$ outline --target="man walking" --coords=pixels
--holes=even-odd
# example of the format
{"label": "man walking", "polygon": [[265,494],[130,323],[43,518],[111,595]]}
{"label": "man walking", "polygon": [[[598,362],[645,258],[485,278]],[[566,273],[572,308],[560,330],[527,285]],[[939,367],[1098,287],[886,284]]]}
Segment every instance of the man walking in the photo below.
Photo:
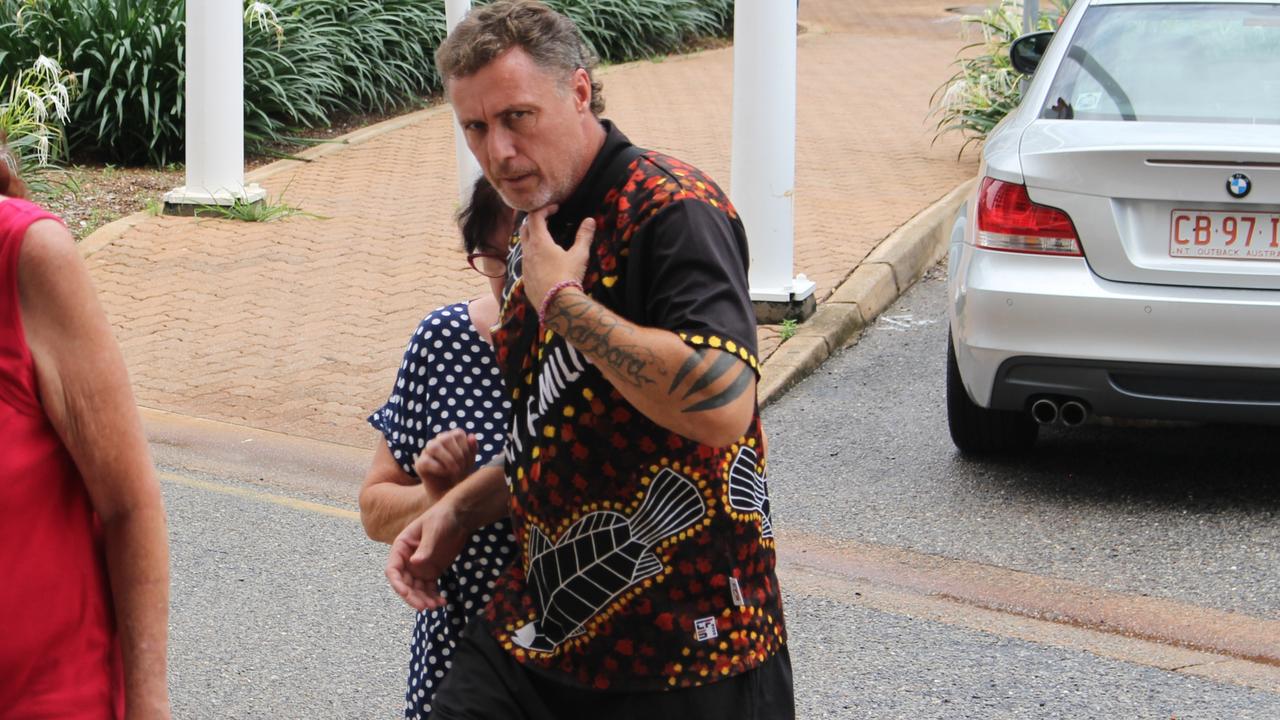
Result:
{"label": "man walking", "polygon": [[475,10],[438,50],[437,63],[470,149],[506,203],[528,214],[511,254],[495,348],[513,401],[504,467],[483,468],[461,483],[402,533],[388,558],[388,578],[407,602],[421,609],[441,603],[435,580],[454,558],[470,529],[510,512],[522,554],[499,582],[481,620],[470,625],[437,694],[434,711],[439,718],[641,718],[667,711],[672,718],[793,718],[793,699],[766,484],[764,441],[756,400],[756,328],[747,285],[747,242],[735,210],[715,183],[687,163],[633,146],[614,125],[597,117],[603,106],[590,52],[569,20],[534,0],[501,0]]}

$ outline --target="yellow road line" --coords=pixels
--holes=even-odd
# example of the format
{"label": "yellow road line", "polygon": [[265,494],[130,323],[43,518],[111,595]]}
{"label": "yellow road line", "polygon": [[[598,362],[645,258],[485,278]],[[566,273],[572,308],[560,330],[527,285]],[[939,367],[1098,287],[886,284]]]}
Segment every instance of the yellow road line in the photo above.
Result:
{"label": "yellow road line", "polygon": [[158,475],[161,480],[184,486],[268,503],[303,511],[356,520],[360,517],[358,512],[348,509],[234,486],[194,479],[169,472],[159,471]]}

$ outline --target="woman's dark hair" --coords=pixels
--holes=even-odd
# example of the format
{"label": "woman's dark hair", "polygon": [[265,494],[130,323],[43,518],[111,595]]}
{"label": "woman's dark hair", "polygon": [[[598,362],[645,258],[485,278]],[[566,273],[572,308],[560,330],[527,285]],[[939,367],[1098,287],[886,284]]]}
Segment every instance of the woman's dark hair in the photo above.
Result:
{"label": "woman's dark hair", "polygon": [[6,132],[0,127],[0,195],[24,199],[28,199],[29,195],[28,188],[19,176],[17,160],[8,147]]}
{"label": "woman's dark hair", "polygon": [[474,185],[470,199],[458,212],[457,219],[466,252],[470,253],[478,251],[491,237],[503,222],[511,218],[513,211],[505,203],[499,194],[485,177],[481,176]]}

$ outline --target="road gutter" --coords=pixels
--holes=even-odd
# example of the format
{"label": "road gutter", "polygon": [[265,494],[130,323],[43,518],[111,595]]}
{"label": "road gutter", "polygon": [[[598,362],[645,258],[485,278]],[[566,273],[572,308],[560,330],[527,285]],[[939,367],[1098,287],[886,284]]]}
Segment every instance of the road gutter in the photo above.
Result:
{"label": "road gutter", "polygon": [[797,533],[779,534],[779,581],[787,592],[821,597],[897,615],[947,624],[1048,645],[1083,651],[1099,656],[1280,694],[1280,622],[1158,598],[1110,591],[1070,581],[902,549],[843,541]]}
{"label": "road gutter", "polygon": [[222,478],[256,487],[319,497],[344,505],[354,504],[358,489],[371,463],[374,446],[372,439],[368,447],[355,447],[143,407],[140,411],[154,460],[161,467],[192,478]]}

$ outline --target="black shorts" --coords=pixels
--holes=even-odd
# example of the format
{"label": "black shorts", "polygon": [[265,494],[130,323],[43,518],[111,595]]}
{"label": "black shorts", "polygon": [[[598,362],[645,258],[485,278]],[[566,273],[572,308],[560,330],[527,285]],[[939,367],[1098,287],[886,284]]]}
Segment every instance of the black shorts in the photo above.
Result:
{"label": "black shorts", "polygon": [[432,705],[432,720],[569,720],[604,718],[611,720],[719,720],[794,720],[795,715],[790,660],[785,647],[757,669],[701,687],[647,692],[600,691],[559,682],[523,667],[497,644],[480,618],[469,621],[452,659],[451,668],[439,686]]}

